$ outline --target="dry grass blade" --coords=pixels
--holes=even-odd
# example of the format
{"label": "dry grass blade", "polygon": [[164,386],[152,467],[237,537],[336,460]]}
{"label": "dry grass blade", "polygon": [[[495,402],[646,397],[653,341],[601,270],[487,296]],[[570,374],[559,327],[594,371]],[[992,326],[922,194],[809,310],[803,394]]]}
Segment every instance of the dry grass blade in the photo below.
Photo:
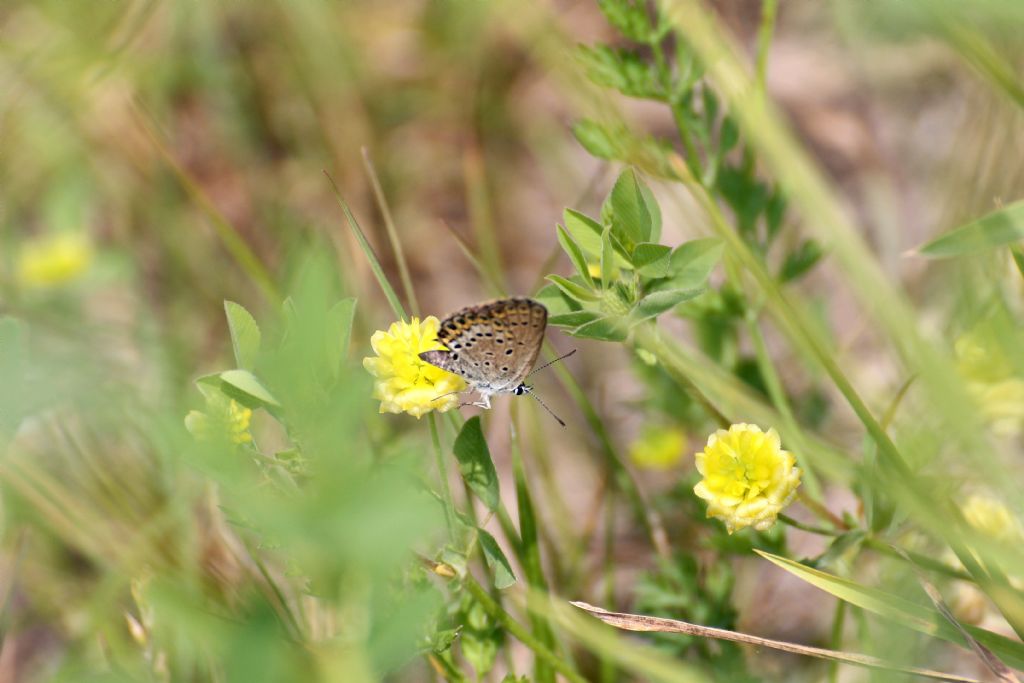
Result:
{"label": "dry grass blade", "polygon": [[867,655],[839,651],[768,639],[719,628],[707,627],[672,619],[608,611],[582,602],[571,602],[572,605],[585,611],[603,622],[620,629],[641,632],[680,633],[693,636],[731,641],[844,663],[867,668],[894,671],[944,681],[963,683],[981,683],[979,679],[961,676],[915,667],[907,667]]}

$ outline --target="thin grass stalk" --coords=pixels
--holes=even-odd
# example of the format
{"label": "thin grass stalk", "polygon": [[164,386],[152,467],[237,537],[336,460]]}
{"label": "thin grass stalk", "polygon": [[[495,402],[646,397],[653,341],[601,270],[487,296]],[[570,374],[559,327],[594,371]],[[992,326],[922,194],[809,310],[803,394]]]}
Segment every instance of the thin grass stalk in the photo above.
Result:
{"label": "thin grass stalk", "polygon": [[588,683],[585,679],[570,666],[568,662],[559,657],[550,647],[519,622],[495,601],[485,589],[471,576],[467,576],[463,581],[463,585],[466,589],[483,607],[488,614],[499,623],[514,637],[531,650],[539,661],[543,661],[550,669],[560,674],[571,683]]}
{"label": "thin grass stalk", "polygon": [[[832,650],[842,650],[843,632],[844,628],[847,602],[837,599],[830,634],[830,644]],[[839,683],[840,662],[836,661],[832,661],[829,665],[829,683]]]}
{"label": "thin grass stalk", "polygon": [[276,307],[280,305],[282,297],[271,275],[260,259],[240,235],[238,231],[217,208],[199,185],[177,160],[165,143],[150,115],[142,110],[136,102],[133,109],[136,121],[154,147],[188,194],[206,216],[222,244],[234,260],[256,286],[270,305]]}
{"label": "thin grass stalk", "polygon": [[448,470],[445,456],[442,450],[434,413],[430,412],[428,417],[435,459],[442,492],[442,497],[446,524],[449,540],[452,544],[457,544],[455,513],[455,508],[448,478]]}
{"label": "thin grass stalk", "polygon": [[420,309],[402,244],[398,236],[396,227],[385,195],[377,173],[367,148],[363,147],[361,151],[365,169],[371,183],[378,206],[383,218],[390,245],[398,267],[400,279],[409,307],[414,315],[420,316]]}
{"label": "thin grass stalk", "polygon": [[335,182],[325,169],[324,174],[327,178],[334,194],[345,215],[349,225],[363,253],[369,264],[377,282],[396,316],[403,321],[407,319],[406,312],[386,276],[381,265],[360,226],[339,191]]}
{"label": "thin grass stalk", "polygon": [[820,501],[822,497],[821,484],[813,468],[809,463],[806,455],[807,449],[802,428],[797,421],[791,407],[774,362],[769,352],[755,312],[751,310],[746,315],[747,328],[754,347],[760,372],[765,381],[771,401],[781,417],[790,438],[793,442],[791,449],[795,454],[802,467],[804,475],[803,480],[806,485],[808,493],[813,499]]}
{"label": "thin grass stalk", "polygon": [[[660,0],[666,17],[701,57],[745,134],[785,190],[792,204],[804,212],[807,227],[815,232],[821,241],[832,246],[832,251],[847,274],[865,311],[874,318],[899,350],[904,361],[928,383],[925,394],[941,419],[945,421],[961,447],[972,450],[985,441],[978,416],[963,384],[952,370],[947,356],[921,337],[913,310],[903,293],[891,285],[822,176],[751,79],[737,57],[738,51],[727,39],[719,23],[699,0]],[[997,466],[985,458],[973,458],[975,464],[998,482]],[[880,448],[894,456],[885,439],[881,439]],[[865,423],[873,433],[873,419]]]}
{"label": "thin grass stalk", "polygon": [[[536,514],[525,473],[514,414],[510,427],[510,442],[519,518],[519,529],[522,540],[524,569],[528,585],[542,594],[548,593],[548,585],[544,573],[541,557]],[[553,651],[555,647],[554,633],[546,619],[531,611],[530,620],[534,631],[542,643]],[[535,662],[535,677],[542,683],[554,683],[554,673],[548,662],[542,658],[537,658]]]}

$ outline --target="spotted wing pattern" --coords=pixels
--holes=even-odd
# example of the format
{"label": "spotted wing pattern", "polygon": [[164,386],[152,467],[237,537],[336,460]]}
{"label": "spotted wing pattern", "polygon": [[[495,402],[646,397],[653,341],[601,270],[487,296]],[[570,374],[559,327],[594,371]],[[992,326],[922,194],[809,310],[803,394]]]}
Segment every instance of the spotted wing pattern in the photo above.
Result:
{"label": "spotted wing pattern", "polygon": [[448,349],[420,353],[423,360],[461,376],[474,388],[481,386],[491,387],[495,391],[512,391],[523,381],[533,368],[542,344],[546,327],[547,309],[535,301],[525,298],[508,298],[465,308],[449,316],[442,323],[437,337]]}

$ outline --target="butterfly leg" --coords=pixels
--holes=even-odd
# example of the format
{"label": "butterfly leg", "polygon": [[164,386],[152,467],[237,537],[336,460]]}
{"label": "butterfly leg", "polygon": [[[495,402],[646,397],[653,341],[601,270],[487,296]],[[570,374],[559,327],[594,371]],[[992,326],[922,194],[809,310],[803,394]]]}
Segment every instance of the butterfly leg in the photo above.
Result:
{"label": "butterfly leg", "polygon": [[490,398],[490,393],[481,393],[478,401],[473,403],[472,405],[486,409],[491,409]]}

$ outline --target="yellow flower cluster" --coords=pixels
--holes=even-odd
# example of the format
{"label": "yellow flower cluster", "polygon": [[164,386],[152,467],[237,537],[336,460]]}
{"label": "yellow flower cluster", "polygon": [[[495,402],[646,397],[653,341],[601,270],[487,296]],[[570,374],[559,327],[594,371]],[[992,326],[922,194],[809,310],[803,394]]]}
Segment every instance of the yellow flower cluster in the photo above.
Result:
{"label": "yellow flower cluster", "polygon": [[963,335],[955,344],[958,370],[967,383],[968,390],[977,402],[982,414],[996,435],[1006,437],[1018,436],[1024,428],[1024,378],[1020,377],[1007,357],[993,340],[987,339],[978,331]]}
{"label": "yellow flower cluster", "polygon": [[80,233],[59,233],[52,235],[39,237],[24,244],[18,254],[16,266],[16,279],[19,285],[28,289],[51,289],[68,283],[80,277],[91,265],[93,258],[93,251],[91,243],[85,235]]}
{"label": "yellow flower cluster", "polygon": [[687,446],[686,435],[681,429],[674,427],[649,427],[643,431],[641,435],[631,446],[629,452],[632,462],[641,468],[655,470],[666,470],[677,464],[683,456]]}
{"label": "yellow flower cluster", "polygon": [[191,410],[185,419],[185,424],[190,433],[198,439],[205,441],[227,438],[232,443],[241,445],[252,441],[252,436],[249,430],[252,416],[252,410],[238,403],[234,399],[226,399],[220,400],[208,400],[206,412]]}
{"label": "yellow flower cluster", "polygon": [[694,494],[708,502],[707,515],[722,520],[730,533],[748,526],[761,530],[769,529],[776,520],[778,513],[791,502],[800,483],[800,470],[795,465],[795,456],[781,448],[779,436],[773,428],[764,433],[757,425],[735,424],[727,430],[719,430],[710,436],[705,449],[696,455],[696,467],[703,478],[694,488]]}
{"label": "yellow flower cluster", "polygon": [[377,357],[364,357],[363,366],[376,378],[373,396],[380,401],[379,413],[407,413],[419,418],[432,410],[444,412],[459,405],[457,393],[466,389],[466,383],[461,377],[425,362],[419,356],[421,352],[446,348],[436,339],[440,324],[436,317],[430,316],[421,321],[414,317],[410,322],[400,321],[393,323],[387,331],[376,331],[371,338],[371,345]]}
{"label": "yellow flower cluster", "polygon": [[991,497],[979,495],[971,495],[961,507],[961,511],[968,524],[983,534],[993,539],[1003,541],[1019,540],[1022,536],[1020,524],[1011,511],[1001,502]]}

